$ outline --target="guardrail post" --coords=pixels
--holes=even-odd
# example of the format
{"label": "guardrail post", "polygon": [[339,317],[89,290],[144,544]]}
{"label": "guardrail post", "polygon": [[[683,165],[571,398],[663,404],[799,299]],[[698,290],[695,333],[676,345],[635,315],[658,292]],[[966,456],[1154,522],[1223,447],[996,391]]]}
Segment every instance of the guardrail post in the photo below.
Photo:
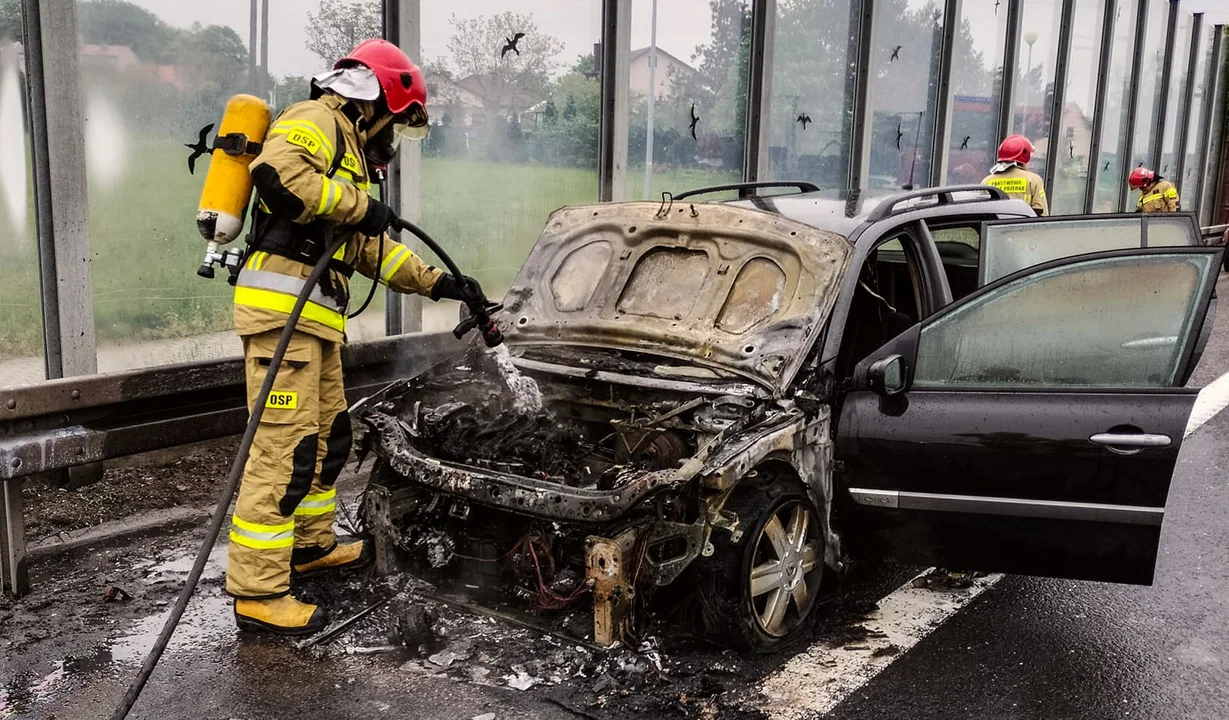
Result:
{"label": "guardrail post", "polygon": [[1168,99],[1173,73],[1172,74],[1179,19],[1180,0],[1170,0],[1167,32],[1165,45],[1161,79],[1161,85],[1157,92],[1158,109],[1155,116],[1156,120],[1156,129],[1150,163],[1151,169],[1155,172],[1159,172],[1162,159],[1166,121],[1168,112]]}
{"label": "guardrail post", "polygon": [[1199,208],[1200,223],[1205,226],[1214,224],[1221,190],[1220,175],[1222,171],[1224,136],[1226,74],[1223,55],[1225,46],[1224,39],[1225,25],[1217,24],[1214,33],[1211,64],[1208,70],[1205,101],[1203,152],[1200,159],[1201,193]]}
{"label": "guardrail post", "polygon": [[777,6],[776,0],[754,0],[752,9],[751,48],[748,72],[747,122],[744,151],[743,179],[747,182],[758,182],[767,178],[769,137],[771,133],[771,95],[773,52]]}
{"label": "guardrail post", "polygon": [[[400,144],[400,150],[388,170],[386,184],[390,206],[402,217],[416,223],[421,220],[421,144],[417,142]],[[421,0],[383,0],[384,35],[386,39],[402,48],[415,62],[422,63],[421,42]],[[391,289],[386,289],[385,320],[385,333],[391,335],[422,331],[423,299],[420,295],[399,293]],[[408,234],[398,239],[415,252],[422,252],[421,242]]]}
{"label": "guardrail post", "polygon": [[[1182,188],[1186,162],[1186,149],[1190,143],[1190,124],[1198,62],[1199,42],[1203,27],[1203,13],[1194,13],[1193,18],[1188,56],[1186,80],[1180,105],[1181,110],[1176,124],[1174,182],[1178,187]],[[1192,206],[1198,206],[1196,191],[1191,199]]]}
{"label": "guardrail post", "polygon": [[629,121],[629,75],[631,0],[603,0],[600,69],[601,103],[599,119],[598,193],[600,202],[620,201],[626,199]]}
{"label": "guardrail post", "polygon": [[857,13],[857,29],[851,37],[856,49],[852,59],[853,86],[852,107],[852,130],[848,188],[855,190],[864,189],[869,177],[873,119],[871,103],[873,79],[873,54],[875,15],[875,0],[861,0]]}
{"label": "guardrail post", "polygon": [[1066,87],[1072,40],[1075,11],[1075,0],[1064,0],[1062,8],[1062,17],[1059,32],[1059,44],[1056,59],[1052,98],[1044,184],[1051,208],[1055,206],[1054,185],[1058,165],[1061,159],[1061,152],[1059,148],[1062,132],[1062,123],[1066,100]]}
{"label": "guardrail post", "polygon": [[29,590],[28,572],[26,562],[23,508],[20,481],[0,481],[0,493],[3,497],[3,517],[0,521],[0,569],[3,575],[0,584],[4,590],[17,597],[27,594]]}

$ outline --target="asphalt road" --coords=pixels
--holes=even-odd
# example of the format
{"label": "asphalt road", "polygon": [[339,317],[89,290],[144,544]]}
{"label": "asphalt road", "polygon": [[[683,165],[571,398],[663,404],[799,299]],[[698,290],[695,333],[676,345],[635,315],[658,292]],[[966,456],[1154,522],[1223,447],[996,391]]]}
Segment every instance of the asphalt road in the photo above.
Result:
{"label": "asphalt road", "polygon": [[[830,718],[1229,718],[1229,455],[1229,414],[1220,414],[1185,441],[1167,507],[1155,585],[1138,587],[1008,576],[931,628],[905,653],[875,660],[869,680],[832,696]],[[394,718],[759,717],[773,713],[762,692],[765,684],[801,647],[777,656],[747,660],[682,641],[663,641],[661,652],[666,679],[657,679],[652,657],[624,653],[609,659],[551,636],[445,608],[438,624],[447,635],[432,651],[452,651],[454,658],[432,654],[436,662],[401,651],[367,655],[347,653],[347,648],[380,646],[397,613],[386,612],[361,633],[320,648],[297,650],[285,641],[238,639],[221,588],[222,554],[217,555],[184,624],[132,716],[144,718]],[[0,605],[0,718],[54,718],[58,720],[105,717],[122,694],[184,574],[197,531],[151,537],[36,565],[31,597]],[[860,618],[914,575],[917,568],[871,567],[849,578],[842,598],[825,606],[811,645],[841,652],[858,649]],[[1202,386],[1229,371],[1229,312],[1226,307],[1192,383]],[[321,592],[352,609],[401,586],[355,582]],[[133,599],[104,604],[101,594],[112,585],[126,589]],[[1229,281],[1222,277],[1221,296],[1229,298]],[[817,685],[815,694],[837,692]]]}

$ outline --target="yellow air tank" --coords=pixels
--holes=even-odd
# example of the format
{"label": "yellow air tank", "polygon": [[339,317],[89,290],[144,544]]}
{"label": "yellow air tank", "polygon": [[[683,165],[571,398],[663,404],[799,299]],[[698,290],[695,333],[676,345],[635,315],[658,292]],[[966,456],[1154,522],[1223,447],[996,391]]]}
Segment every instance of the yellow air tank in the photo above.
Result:
{"label": "yellow air tank", "polygon": [[249,167],[264,140],[271,121],[270,108],[264,101],[251,95],[240,94],[232,97],[227,103],[217,135],[197,214],[197,227],[203,237],[210,243],[209,250],[214,253],[217,246],[231,242],[238,237],[243,228],[245,211],[253,188]]}

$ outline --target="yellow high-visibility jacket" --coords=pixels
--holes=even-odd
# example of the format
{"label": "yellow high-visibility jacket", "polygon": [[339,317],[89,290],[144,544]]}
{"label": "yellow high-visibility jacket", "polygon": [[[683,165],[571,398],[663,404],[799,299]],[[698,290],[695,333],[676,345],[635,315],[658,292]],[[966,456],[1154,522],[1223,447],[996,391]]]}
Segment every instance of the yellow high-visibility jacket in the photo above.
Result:
{"label": "yellow high-visibility jacket", "polygon": [[1180,201],[1177,189],[1171,182],[1164,180],[1157,180],[1143,188],[1137,202],[1137,210],[1144,213],[1165,212],[1180,212]]}
{"label": "yellow high-visibility jacket", "polygon": [[[347,100],[328,93],[318,99],[301,102],[289,107],[272,125],[261,151],[250,168],[262,211],[304,225],[320,219],[339,227],[358,223],[367,212],[371,180],[362,147],[367,139],[341,109]],[[353,233],[334,257],[338,262],[328,271],[325,288],[315,287],[296,328],[331,342],[344,341],[349,295],[349,268],[398,291],[429,295],[442,271],[426,264],[402,244],[385,235],[381,255],[379,238]],[[234,296],[234,325],[239,335],[251,335],[282,327],[312,266],[290,258],[259,250],[251,253],[239,275]],[[335,174],[327,177],[339,152],[341,156]],[[340,127],[342,147],[336,146]]]}
{"label": "yellow high-visibility jacket", "polygon": [[998,173],[992,173],[982,180],[982,184],[997,187],[1010,197],[1023,200],[1030,205],[1038,216],[1048,216],[1048,203],[1043,182],[1040,176],[1018,165],[1014,165]]}

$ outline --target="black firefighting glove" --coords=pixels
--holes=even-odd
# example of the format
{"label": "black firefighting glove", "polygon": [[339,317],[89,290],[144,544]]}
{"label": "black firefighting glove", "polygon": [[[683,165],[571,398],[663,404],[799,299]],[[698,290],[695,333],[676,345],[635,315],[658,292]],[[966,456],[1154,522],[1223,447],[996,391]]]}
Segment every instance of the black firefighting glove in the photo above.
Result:
{"label": "black firefighting glove", "polygon": [[382,202],[373,198],[368,199],[368,208],[364,216],[355,227],[360,232],[369,237],[379,236],[389,229],[398,219],[393,210]]}
{"label": "black firefighting glove", "polygon": [[471,277],[462,275],[459,279],[450,274],[445,273],[438,278],[431,292],[431,299],[435,301],[442,299],[458,300],[467,304],[483,302],[486,298],[478,281]]}

